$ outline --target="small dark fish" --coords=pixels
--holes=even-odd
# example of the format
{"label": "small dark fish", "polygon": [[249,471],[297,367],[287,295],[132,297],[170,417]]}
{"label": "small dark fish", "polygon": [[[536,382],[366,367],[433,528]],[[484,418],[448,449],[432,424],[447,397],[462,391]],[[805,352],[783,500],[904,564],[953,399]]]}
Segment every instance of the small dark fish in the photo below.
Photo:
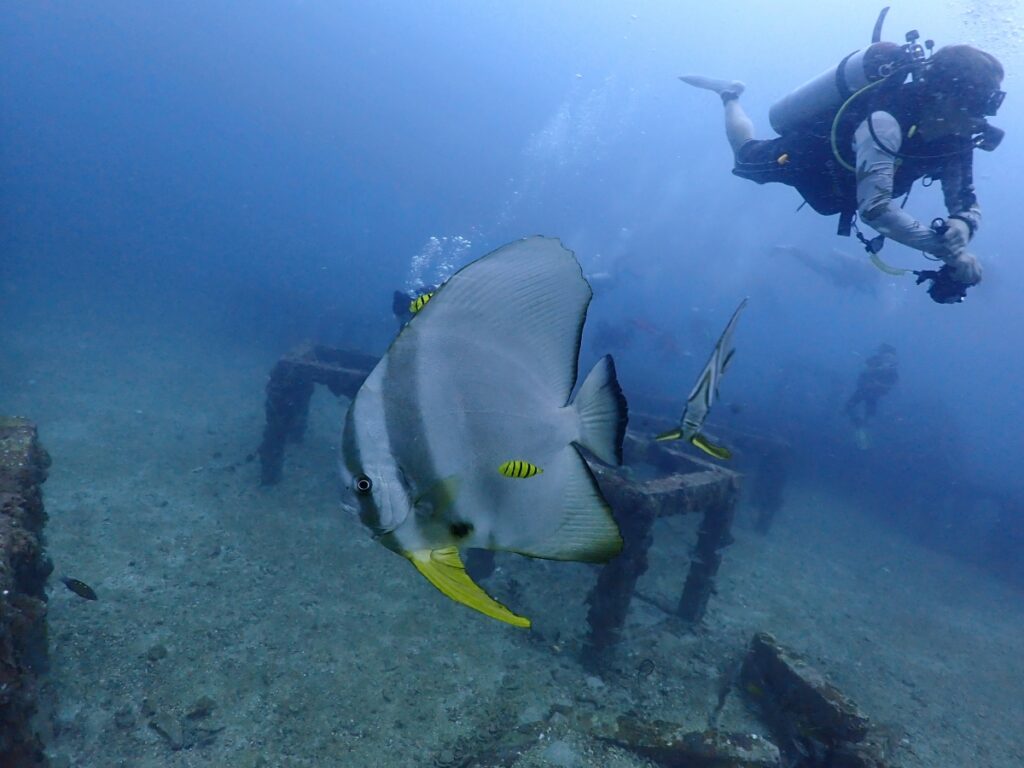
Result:
{"label": "small dark fish", "polygon": [[68,589],[84,599],[94,601],[99,598],[96,593],[90,586],[79,580],[65,577],[61,577],[61,580]]}
{"label": "small dark fish", "polygon": [[644,658],[637,667],[637,684],[651,676],[655,669],[655,665],[652,659]]}

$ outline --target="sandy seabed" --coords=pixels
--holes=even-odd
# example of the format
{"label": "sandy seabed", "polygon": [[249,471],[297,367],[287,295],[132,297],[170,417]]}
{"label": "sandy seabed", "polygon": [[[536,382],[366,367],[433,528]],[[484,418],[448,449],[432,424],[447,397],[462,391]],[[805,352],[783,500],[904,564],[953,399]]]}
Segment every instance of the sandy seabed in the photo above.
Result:
{"label": "sandy seabed", "polygon": [[[722,680],[756,630],[768,630],[820,668],[873,719],[896,733],[899,763],[907,768],[1024,766],[1024,601],[1020,592],[875,524],[860,504],[806,479],[789,487],[785,507],[769,537],[756,535],[743,507],[703,629],[691,634],[646,602],[635,601],[620,652],[604,675],[589,674],[577,660],[586,629],[584,598],[596,575],[594,567],[501,557],[488,591],[536,623],[533,631],[516,630],[472,613],[440,596],[402,559],[381,547],[339,505],[333,464],[344,403],[317,392],[305,442],[290,449],[281,485],[261,489],[253,454],[262,430],[263,387],[274,357],[198,332],[78,320],[0,329],[0,412],[33,418],[53,461],[46,493],[48,549],[56,565],[49,611],[51,665],[40,720],[53,765],[140,768],[200,766],[455,766],[478,754],[492,766],[650,766],[649,762],[599,738],[621,714],[705,728]],[[642,594],[674,604],[682,585],[696,519],[659,520]],[[724,729],[765,732],[734,693],[721,716]],[[57,575],[83,579],[99,592],[99,602],[84,602],[58,583]]]}

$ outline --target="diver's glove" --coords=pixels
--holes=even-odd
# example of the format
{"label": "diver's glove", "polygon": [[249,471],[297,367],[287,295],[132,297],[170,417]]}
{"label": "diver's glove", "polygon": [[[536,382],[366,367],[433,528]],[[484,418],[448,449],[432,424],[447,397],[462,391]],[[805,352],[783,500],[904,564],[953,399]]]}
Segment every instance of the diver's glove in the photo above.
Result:
{"label": "diver's glove", "polygon": [[981,282],[982,276],[982,268],[980,263],[975,256],[962,249],[955,257],[946,260],[946,265],[951,268],[953,279],[967,287],[975,285]]}

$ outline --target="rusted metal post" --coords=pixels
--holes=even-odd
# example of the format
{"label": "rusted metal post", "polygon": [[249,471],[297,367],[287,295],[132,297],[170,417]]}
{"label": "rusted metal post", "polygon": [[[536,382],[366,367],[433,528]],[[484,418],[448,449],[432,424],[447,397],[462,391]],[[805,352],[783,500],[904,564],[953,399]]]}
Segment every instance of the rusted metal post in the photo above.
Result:
{"label": "rusted metal post", "polygon": [[360,353],[317,345],[304,347],[278,361],[272,370],[266,388],[266,422],[260,447],[258,451],[261,463],[261,484],[272,485],[278,483],[282,473],[286,444],[301,441],[305,431],[310,400],[316,384],[323,384],[336,396],[353,397],[376,363],[378,358]]}
{"label": "rusted metal post", "polygon": [[679,514],[703,513],[704,517],[678,610],[683,619],[695,623],[700,621],[714,587],[714,580],[721,557],[719,550],[731,540],[729,531],[735,511],[739,480],[736,474],[689,455],[676,447],[657,444],[648,439],[627,435],[625,450],[627,465],[647,464],[657,475],[643,481],[626,470],[591,464],[603,493],[612,508],[624,539],[623,551],[617,558],[602,568],[597,583],[588,596],[590,630],[583,657],[584,663],[594,668],[601,666],[608,653],[618,641],[638,580],[648,567],[647,553],[652,541],[653,522],[657,517]]}

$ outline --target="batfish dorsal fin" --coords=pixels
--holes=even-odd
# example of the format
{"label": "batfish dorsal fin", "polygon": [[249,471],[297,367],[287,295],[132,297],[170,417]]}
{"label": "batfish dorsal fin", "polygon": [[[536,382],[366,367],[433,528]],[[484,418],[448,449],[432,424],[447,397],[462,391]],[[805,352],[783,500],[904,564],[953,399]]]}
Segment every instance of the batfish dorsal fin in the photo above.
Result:
{"label": "batfish dorsal fin", "polygon": [[576,382],[578,354],[583,325],[592,293],[573,254],[556,239],[536,236],[523,239],[499,248],[455,273],[437,294],[418,314],[420,321],[409,325],[395,343],[397,347],[412,343],[425,343],[434,332],[446,334],[450,345],[454,340],[466,367],[476,366],[478,354],[487,355],[479,364],[494,364],[496,351],[501,357],[528,371],[542,391],[537,394],[565,406]]}
{"label": "batfish dorsal fin", "polygon": [[453,600],[493,618],[518,627],[529,628],[531,624],[530,620],[515,614],[492,598],[470,578],[460,558],[457,547],[447,547],[438,549],[404,553],[421,574],[425,577],[441,592]]}

